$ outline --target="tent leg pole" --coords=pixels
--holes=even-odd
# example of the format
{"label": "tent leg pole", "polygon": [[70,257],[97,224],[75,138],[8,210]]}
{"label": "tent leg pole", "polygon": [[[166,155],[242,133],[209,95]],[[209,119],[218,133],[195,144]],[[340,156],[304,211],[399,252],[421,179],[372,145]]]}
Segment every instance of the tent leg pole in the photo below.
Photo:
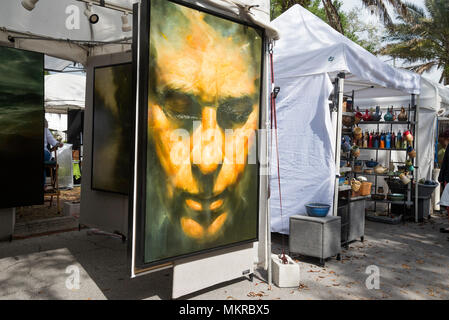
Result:
{"label": "tent leg pole", "polygon": [[[341,148],[342,124],[342,112],[344,89],[344,85],[345,73],[339,73],[337,79],[336,79],[338,87],[337,115],[337,121],[336,126],[337,130],[336,134],[335,163],[336,174],[334,192],[333,216],[338,216],[338,195],[339,175]],[[335,97],[335,91],[334,94]]]}
{"label": "tent leg pole", "polygon": [[272,284],[272,271],[271,252],[271,222],[270,205],[270,201],[271,200],[267,199],[267,256],[268,264],[267,268],[268,278],[268,285],[271,286]]}
{"label": "tent leg pole", "polygon": [[415,164],[415,171],[414,169],[415,180],[415,223],[417,223],[419,219],[418,218],[418,181],[419,177],[418,173],[419,169],[419,149],[418,145],[419,127],[419,95],[418,98],[418,103],[415,102],[416,97],[413,93],[411,98],[412,102],[412,107],[416,107],[415,114],[415,130],[414,134],[415,138],[415,149],[416,153]]}
{"label": "tent leg pole", "polygon": [[270,198],[270,182],[271,164],[270,160],[271,150],[271,129],[270,116],[271,98],[270,100],[271,90],[275,89],[270,87],[270,78],[268,70],[270,70],[270,53],[269,44],[267,44],[265,55],[265,60],[266,62],[265,67],[266,71],[265,74],[266,88],[270,88],[265,96],[266,101],[265,118],[265,133],[266,137],[265,141],[266,145],[266,163],[267,165],[266,180],[267,191],[266,196],[266,246],[267,276],[268,286],[271,287],[272,283],[272,272],[271,253],[272,249],[271,242],[271,221]]}

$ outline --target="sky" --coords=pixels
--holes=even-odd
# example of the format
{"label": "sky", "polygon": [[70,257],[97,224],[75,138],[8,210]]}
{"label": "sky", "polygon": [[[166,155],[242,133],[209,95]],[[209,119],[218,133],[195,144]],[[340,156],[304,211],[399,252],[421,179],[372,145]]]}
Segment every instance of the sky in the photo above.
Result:
{"label": "sky", "polygon": [[[363,8],[361,2],[362,4],[361,0],[341,0],[343,3],[342,9],[345,11],[350,11],[354,8],[356,7]],[[441,74],[441,70],[434,69],[430,72],[424,73],[423,76],[424,77],[433,81],[438,82],[440,78]],[[408,2],[410,2],[422,7],[424,7],[424,0],[408,0]],[[364,11],[362,20],[368,19],[371,18],[369,12],[365,9],[361,9]],[[392,15],[394,16],[393,10],[391,6],[389,4],[388,7]],[[385,62],[386,58],[387,57],[381,57]],[[388,63],[392,63],[392,61],[387,61]],[[400,67],[400,64],[395,66]]]}

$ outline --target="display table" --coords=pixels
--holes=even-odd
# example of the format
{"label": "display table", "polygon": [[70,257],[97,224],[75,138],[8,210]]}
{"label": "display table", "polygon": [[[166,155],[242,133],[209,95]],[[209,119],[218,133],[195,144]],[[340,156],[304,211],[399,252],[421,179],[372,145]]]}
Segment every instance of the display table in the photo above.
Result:
{"label": "display table", "polygon": [[349,198],[349,202],[346,198],[339,202],[338,215],[341,219],[341,224],[342,228],[341,233],[341,241],[343,246],[348,247],[349,243],[354,241],[358,239],[363,242],[364,240],[365,218],[365,214],[366,200],[371,198],[371,196],[360,196]]}

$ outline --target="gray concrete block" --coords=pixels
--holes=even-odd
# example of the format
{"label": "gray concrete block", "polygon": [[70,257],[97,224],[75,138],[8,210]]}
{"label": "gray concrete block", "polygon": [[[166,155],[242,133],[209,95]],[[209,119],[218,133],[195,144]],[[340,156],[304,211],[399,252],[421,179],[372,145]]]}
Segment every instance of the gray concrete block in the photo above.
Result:
{"label": "gray concrete block", "polygon": [[289,248],[290,252],[294,253],[318,258],[325,259],[338,254],[341,250],[341,217],[328,216],[322,218],[296,215],[290,217],[290,225]]}
{"label": "gray concrete block", "polygon": [[63,206],[63,210],[62,212],[64,216],[79,216],[80,212],[80,202],[64,202]]}

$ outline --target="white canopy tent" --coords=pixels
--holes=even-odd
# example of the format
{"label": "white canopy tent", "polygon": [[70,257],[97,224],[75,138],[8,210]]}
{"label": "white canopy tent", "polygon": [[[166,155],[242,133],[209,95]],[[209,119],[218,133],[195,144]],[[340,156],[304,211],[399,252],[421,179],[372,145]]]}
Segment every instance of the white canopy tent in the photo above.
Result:
{"label": "white canopy tent", "polygon": [[86,79],[85,75],[66,73],[55,73],[57,74],[45,75],[45,110],[49,113],[67,113],[67,109],[84,109],[85,104]]}
{"label": "white canopy tent", "polygon": [[[344,73],[347,81],[340,81],[340,106],[343,92],[357,91],[357,99],[411,95],[420,93],[420,76],[414,73],[394,68],[379,59],[332,28],[319,18],[299,5],[295,5],[272,22],[273,26],[279,30],[281,38],[274,47],[274,65],[276,85],[281,87],[277,102],[279,136],[280,168],[284,221],[280,215],[279,195],[277,189],[277,171],[272,169],[270,205],[272,232],[288,233],[288,216],[305,213],[305,204],[312,202],[333,204],[335,192],[336,161],[339,157],[340,144],[335,148],[336,141],[340,142],[341,128],[335,133],[331,124],[328,99],[331,92],[331,81],[340,73]],[[338,111],[337,123],[341,123],[341,110]],[[302,123],[301,134],[298,134],[298,123]],[[326,157],[319,162],[317,155]]]}
{"label": "white canopy tent", "polygon": [[85,109],[86,76],[82,75],[69,73],[55,73],[57,74],[45,75],[45,96],[44,103],[46,115],[45,116],[48,122],[50,129],[65,132],[67,129],[67,113],[69,109]]}

